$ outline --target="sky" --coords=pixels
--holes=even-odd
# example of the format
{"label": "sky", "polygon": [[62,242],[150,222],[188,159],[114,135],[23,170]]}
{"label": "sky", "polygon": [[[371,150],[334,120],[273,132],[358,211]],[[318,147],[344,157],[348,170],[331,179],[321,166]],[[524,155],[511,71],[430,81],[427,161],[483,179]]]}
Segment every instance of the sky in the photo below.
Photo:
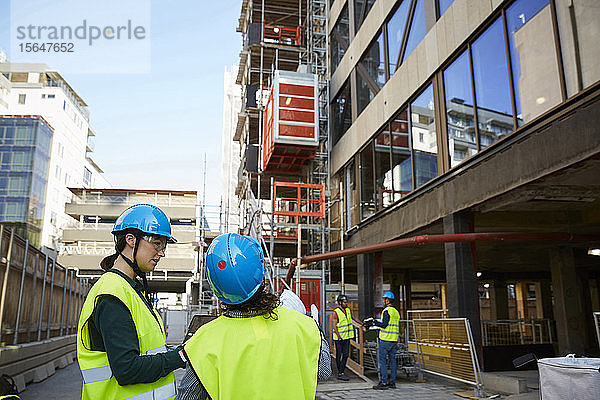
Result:
{"label": "sky", "polygon": [[[220,165],[224,69],[238,63],[241,46],[241,35],[235,31],[240,13],[241,0],[147,0],[150,5],[151,30],[149,35],[151,50],[149,73],[106,74],[59,72],[89,106],[91,127],[96,132],[93,160],[104,170],[106,179],[116,188],[191,190],[203,190],[204,160],[206,154],[206,204],[218,205],[220,200]],[[10,0],[0,0],[0,47],[6,51],[10,62],[11,7]],[[41,13],[50,12],[57,0],[13,0]],[[38,62],[49,64],[42,53]]]}

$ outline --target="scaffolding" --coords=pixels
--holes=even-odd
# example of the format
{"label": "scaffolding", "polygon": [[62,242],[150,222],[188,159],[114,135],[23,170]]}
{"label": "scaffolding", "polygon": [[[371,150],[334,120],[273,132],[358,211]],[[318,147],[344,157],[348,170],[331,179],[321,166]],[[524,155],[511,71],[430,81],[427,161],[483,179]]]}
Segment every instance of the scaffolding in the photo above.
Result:
{"label": "scaffolding", "polygon": [[[243,0],[237,31],[244,37],[236,83],[242,86],[242,108],[239,113],[234,139],[241,143],[242,159],[236,193],[240,202],[242,232],[259,238],[265,249],[268,279],[273,283],[285,275],[291,260],[301,255],[325,252],[329,250],[330,217],[329,212],[332,205],[329,187],[329,103],[328,38],[327,34],[328,16],[327,0]],[[314,123],[315,141],[304,146],[293,143],[276,147],[273,141],[273,110],[284,119],[289,115],[315,116]],[[290,72],[314,76],[314,96],[295,92],[284,105],[283,100],[273,96],[273,89],[281,76],[289,76]],[[324,290],[330,261],[324,261],[309,267],[320,271],[321,287],[321,300],[320,309],[324,318]],[[309,100],[314,102],[314,107],[307,104]],[[300,119],[298,125],[309,121]],[[299,268],[296,273],[299,278]]]}

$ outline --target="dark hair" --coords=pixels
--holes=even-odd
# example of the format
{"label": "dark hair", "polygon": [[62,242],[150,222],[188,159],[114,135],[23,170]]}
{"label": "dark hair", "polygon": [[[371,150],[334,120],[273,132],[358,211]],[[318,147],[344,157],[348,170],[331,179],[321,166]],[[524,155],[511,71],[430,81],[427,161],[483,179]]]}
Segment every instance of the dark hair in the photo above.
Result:
{"label": "dark hair", "polygon": [[277,320],[278,318],[277,314],[275,310],[280,304],[279,297],[274,294],[268,292],[266,285],[263,283],[252,297],[248,300],[239,304],[231,304],[221,303],[221,310],[225,313],[232,311],[240,312],[243,314],[261,314],[267,319]]}
{"label": "dark hair", "polygon": [[[127,243],[126,240],[126,234],[133,234],[137,239],[143,235],[143,232],[137,229],[133,228],[128,228],[126,229],[115,233],[114,235],[115,249],[121,252],[125,249]],[[119,255],[116,250],[115,253],[102,259],[100,265],[103,270],[107,271],[113,267]]]}

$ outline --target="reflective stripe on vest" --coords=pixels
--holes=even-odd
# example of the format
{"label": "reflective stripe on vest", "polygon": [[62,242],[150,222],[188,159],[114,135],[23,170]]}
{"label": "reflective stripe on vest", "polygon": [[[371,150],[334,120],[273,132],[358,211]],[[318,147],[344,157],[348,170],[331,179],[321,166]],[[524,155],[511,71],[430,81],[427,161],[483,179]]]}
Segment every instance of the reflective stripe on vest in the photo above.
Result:
{"label": "reflective stripe on vest", "polygon": [[166,400],[175,396],[176,394],[175,385],[174,383],[171,383],[144,393],[139,394],[125,399],[123,400]]}
{"label": "reflective stripe on vest", "polygon": [[334,329],[333,334],[333,340],[342,340],[354,338],[354,327],[352,323],[352,319],[350,309],[348,308],[345,309],[345,314],[339,307],[335,309],[335,311],[338,318],[338,322],[336,325],[340,336],[339,338]]}
{"label": "reflective stripe on vest", "polygon": [[399,335],[399,319],[400,319],[398,311],[394,307],[388,306],[383,310],[382,315],[387,311],[389,316],[389,320],[388,324],[386,328],[382,328],[379,332],[379,339],[386,341],[398,341]]}
{"label": "reflective stripe on vest", "polygon": [[275,311],[278,317],[276,321],[262,316],[244,318],[231,318],[222,316],[200,327],[184,346],[189,363],[213,400],[248,399],[274,400],[287,399],[314,399],[316,394],[317,376],[321,339],[319,330],[314,320],[296,311],[279,307]]}
{"label": "reflective stripe on vest", "polygon": [[122,399],[133,398],[159,400],[166,400],[175,396],[175,381],[173,372],[153,383],[144,383],[121,386],[116,380],[111,370],[106,352],[91,350],[91,342],[87,323],[94,310],[98,298],[102,295],[111,295],[119,299],[128,309],[132,317],[137,332],[139,347],[141,355],[156,354],[167,351],[166,342],[162,320],[157,314],[155,310],[151,311],[139,295],[123,277],[113,272],[106,272],[90,290],[83,305],[78,325],[77,338],[77,356],[84,383],[82,393],[82,399]]}
{"label": "reflective stripe on vest", "polygon": [[82,369],[81,371],[84,383],[84,384],[88,384],[102,381],[109,380],[112,376],[112,371],[108,365],[105,366],[85,369]]}

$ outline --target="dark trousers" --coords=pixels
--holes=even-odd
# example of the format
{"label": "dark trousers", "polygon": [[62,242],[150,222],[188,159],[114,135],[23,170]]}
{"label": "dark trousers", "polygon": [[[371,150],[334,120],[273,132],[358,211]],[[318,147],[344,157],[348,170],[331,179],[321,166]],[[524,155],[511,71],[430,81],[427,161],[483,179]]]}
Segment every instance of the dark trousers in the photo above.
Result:
{"label": "dark trousers", "polygon": [[336,350],[336,366],[339,374],[344,373],[346,365],[347,360],[349,355],[350,339],[346,339],[344,340],[338,340],[334,341]]}

